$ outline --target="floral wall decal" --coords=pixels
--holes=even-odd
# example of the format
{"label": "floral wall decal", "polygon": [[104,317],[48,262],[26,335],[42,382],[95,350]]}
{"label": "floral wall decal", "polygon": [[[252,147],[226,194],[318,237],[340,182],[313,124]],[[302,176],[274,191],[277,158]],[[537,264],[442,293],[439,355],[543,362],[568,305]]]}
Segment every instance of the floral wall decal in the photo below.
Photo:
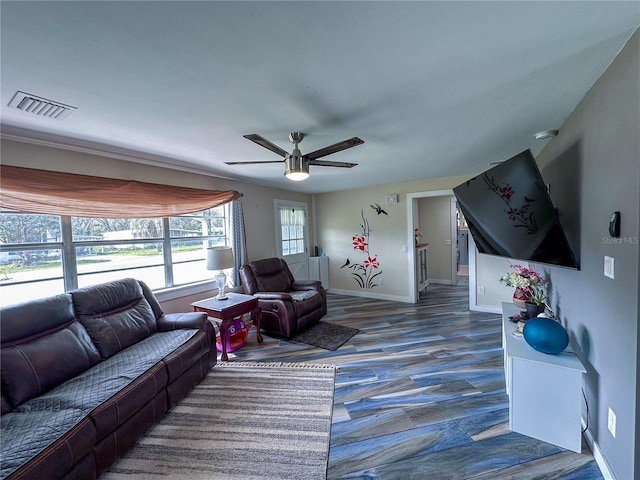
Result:
{"label": "floral wall decal", "polygon": [[364,258],[361,263],[354,262],[352,263],[348,258],[340,268],[348,268],[352,270],[351,274],[358,285],[362,288],[372,288],[378,286],[377,279],[382,273],[380,269],[380,263],[376,255],[370,254],[370,237],[371,231],[368,221],[364,215],[364,211],[361,209],[361,225],[362,233],[352,236],[352,245],[354,250],[364,255]]}

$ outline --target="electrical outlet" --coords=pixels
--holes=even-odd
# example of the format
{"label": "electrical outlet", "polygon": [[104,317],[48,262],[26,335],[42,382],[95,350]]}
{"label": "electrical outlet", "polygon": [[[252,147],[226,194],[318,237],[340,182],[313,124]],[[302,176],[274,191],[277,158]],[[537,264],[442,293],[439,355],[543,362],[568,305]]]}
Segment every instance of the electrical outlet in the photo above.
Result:
{"label": "electrical outlet", "polygon": [[615,439],[616,436],[616,416],[610,406],[608,409],[608,428],[610,432]]}
{"label": "electrical outlet", "polygon": [[605,256],[604,259],[604,275],[609,278],[614,279],[615,276],[614,271],[614,259],[613,257]]}
{"label": "electrical outlet", "polygon": [[480,295],[484,295],[485,293],[485,288],[484,286],[480,286],[478,289],[478,294]]}

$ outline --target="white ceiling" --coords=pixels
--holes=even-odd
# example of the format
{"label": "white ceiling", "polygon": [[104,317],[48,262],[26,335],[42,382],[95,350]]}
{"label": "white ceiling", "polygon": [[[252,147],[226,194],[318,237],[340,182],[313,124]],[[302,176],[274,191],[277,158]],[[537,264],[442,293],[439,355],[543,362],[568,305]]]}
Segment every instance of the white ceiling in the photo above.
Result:
{"label": "white ceiling", "polygon": [[[1,1],[1,117],[3,138],[25,138],[111,152],[118,157],[311,193],[331,191],[484,171],[490,161],[502,160],[530,147],[535,155],[544,144],[532,137],[536,131],[559,128],[640,24],[639,1],[388,2],[178,2],[21,2]],[[357,135],[366,143],[323,159],[359,163],[352,169],[311,166],[311,178],[298,184],[283,178],[284,164],[226,166],[223,161],[278,160],[279,156],[241,137],[256,132],[288,151],[293,147],[286,136],[293,130],[308,134],[300,146],[303,154]],[[77,112],[63,120],[46,119],[7,106],[18,90],[77,107]]]}

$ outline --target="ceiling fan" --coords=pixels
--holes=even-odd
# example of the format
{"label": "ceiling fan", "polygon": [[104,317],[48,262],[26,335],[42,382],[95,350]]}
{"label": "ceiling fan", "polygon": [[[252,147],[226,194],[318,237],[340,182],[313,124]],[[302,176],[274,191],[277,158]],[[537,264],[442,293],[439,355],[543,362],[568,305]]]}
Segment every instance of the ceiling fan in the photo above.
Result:
{"label": "ceiling fan", "polygon": [[293,132],[289,134],[290,141],[294,144],[294,148],[291,154],[258,134],[252,134],[244,135],[244,137],[265,148],[283,157],[285,160],[269,161],[258,161],[224,162],[229,165],[257,164],[268,163],[278,163],[284,161],[285,165],[285,176],[290,179],[296,181],[304,180],[309,177],[309,165],[321,166],[351,168],[357,165],[356,163],[338,162],[319,160],[317,159],[365,143],[360,138],[356,137],[328,146],[307,154],[302,155],[297,145],[303,140],[305,134],[298,132]]}

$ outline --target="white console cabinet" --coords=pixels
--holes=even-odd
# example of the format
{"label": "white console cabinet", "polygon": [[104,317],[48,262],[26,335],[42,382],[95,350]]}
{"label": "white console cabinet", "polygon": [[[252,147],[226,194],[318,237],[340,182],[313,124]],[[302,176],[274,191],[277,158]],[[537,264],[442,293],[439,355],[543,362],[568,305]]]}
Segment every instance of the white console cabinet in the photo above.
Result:
{"label": "white console cabinet", "polygon": [[428,249],[427,244],[423,244],[416,247],[416,281],[418,294],[427,287],[429,283],[428,278],[428,274],[427,257]]}
{"label": "white console cabinet", "polygon": [[576,452],[581,452],[581,433],[582,375],[587,372],[575,353],[566,350],[556,355],[545,354],[532,348],[522,336],[513,336],[516,324],[508,320],[510,316],[519,313],[519,309],[511,303],[504,302],[502,306],[503,341],[506,388],[509,399],[509,428],[514,431]]}
{"label": "white console cabinet", "polygon": [[309,257],[309,278],[312,280],[319,280],[322,284],[322,285],[327,291],[329,288],[329,256],[318,256],[316,257]]}

